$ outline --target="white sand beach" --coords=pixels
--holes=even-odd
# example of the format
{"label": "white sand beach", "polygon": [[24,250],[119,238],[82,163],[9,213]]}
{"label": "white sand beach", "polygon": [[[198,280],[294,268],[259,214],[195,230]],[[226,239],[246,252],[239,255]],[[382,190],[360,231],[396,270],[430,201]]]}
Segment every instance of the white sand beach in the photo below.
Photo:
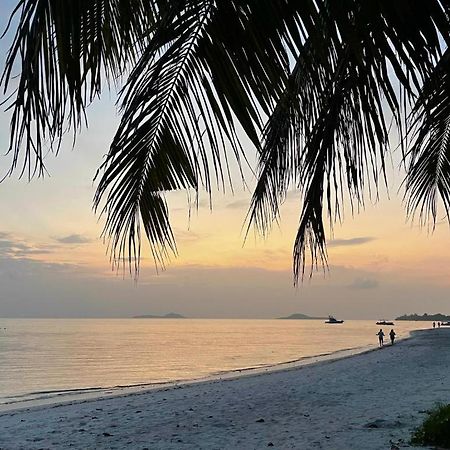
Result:
{"label": "white sand beach", "polygon": [[238,449],[281,448],[347,450],[351,449],[366,450],[391,449],[392,443],[400,448],[407,447],[411,432],[425,417],[425,411],[439,402],[450,402],[450,328],[413,333],[413,337],[383,349],[343,359],[297,368],[218,381],[210,381],[126,395],[4,412],[0,414],[0,448],[4,450],[30,449]]}

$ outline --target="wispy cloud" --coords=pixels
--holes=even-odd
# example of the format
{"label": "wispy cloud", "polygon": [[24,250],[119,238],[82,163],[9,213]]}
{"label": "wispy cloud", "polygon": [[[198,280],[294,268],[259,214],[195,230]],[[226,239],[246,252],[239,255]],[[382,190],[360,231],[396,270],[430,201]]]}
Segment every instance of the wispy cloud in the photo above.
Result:
{"label": "wispy cloud", "polygon": [[377,239],[375,237],[365,236],[366,237],[361,237],[346,239],[335,239],[331,240],[327,243],[328,247],[350,246],[355,246],[364,244],[372,241]]}
{"label": "wispy cloud", "polygon": [[353,289],[373,289],[378,287],[379,286],[379,282],[375,279],[369,278],[356,278],[348,287],[352,288]]}
{"label": "wispy cloud", "polygon": [[10,233],[0,232],[0,259],[19,258],[26,258],[30,256],[37,255],[47,254],[52,253],[53,249],[49,246],[42,246],[32,245],[25,242],[21,240],[14,238]]}
{"label": "wispy cloud", "polygon": [[59,238],[55,238],[56,241],[63,244],[84,244],[92,242],[92,239],[91,239],[79,234],[73,234]]}
{"label": "wispy cloud", "polygon": [[208,237],[208,235],[204,233],[200,234],[192,231],[176,229],[175,228],[174,233],[177,241],[180,242],[194,242]]}
{"label": "wispy cloud", "polygon": [[241,209],[246,208],[248,209],[250,202],[248,199],[240,199],[242,200],[237,200],[233,202],[227,204],[226,207],[228,209]]}

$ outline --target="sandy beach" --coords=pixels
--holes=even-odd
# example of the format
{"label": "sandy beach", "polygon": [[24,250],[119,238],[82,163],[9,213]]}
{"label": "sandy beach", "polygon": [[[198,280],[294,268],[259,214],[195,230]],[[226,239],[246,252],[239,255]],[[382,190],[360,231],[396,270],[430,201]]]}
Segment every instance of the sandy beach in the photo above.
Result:
{"label": "sandy beach", "polygon": [[425,411],[439,402],[450,403],[450,328],[414,333],[413,337],[393,346],[351,357],[304,367],[217,381],[210,381],[126,395],[4,412],[0,416],[0,448],[4,450],[23,449],[200,449],[253,449],[270,447],[278,448],[317,449],[391,449],[392,444],[407,448],[411,431],[425,418]]}

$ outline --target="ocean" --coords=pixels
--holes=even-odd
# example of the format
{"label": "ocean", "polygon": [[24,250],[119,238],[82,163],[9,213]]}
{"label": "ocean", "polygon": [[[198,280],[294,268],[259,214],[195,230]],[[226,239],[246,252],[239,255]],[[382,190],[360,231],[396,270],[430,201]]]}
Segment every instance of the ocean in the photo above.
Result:
{"label": "ocean", "polygon": [[[281,365],[288,362],[310,363],[335,354],[339,356],[377,346],[377,332],[380,327],[374,321],[350,320],[340,325],[328,325],[322,320],[143,319],[0,319],[0,406],[89,392],[111,392],[131,386],[151,386],[156,384],[180,382],[218,376],[231,372]],[[431,327],[429,322],[398,322],[394,327],[398,338],[407,337],[412,330]],[[386,337],[392,327],[383,326]]]}

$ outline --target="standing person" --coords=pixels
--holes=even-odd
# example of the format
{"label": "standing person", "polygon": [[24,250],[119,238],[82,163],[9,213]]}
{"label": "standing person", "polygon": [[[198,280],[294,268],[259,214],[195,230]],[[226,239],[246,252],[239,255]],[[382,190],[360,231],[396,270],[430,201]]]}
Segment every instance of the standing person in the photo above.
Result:
{"label": "standing person", "polygon": [[385,336],[383,331],[381,328],[377,334],[379,341],[379,347],[382,347],[384,342],[384,336]]}
{"label": "standing person", "polygon": [[433,325],[432,323],[433,329],[435,329],[436,325],[436,324],[433,320]]}
{"label": "standing person", "polygon": [[391,345],[395,344],[394,343],[395,338],[396,334],[394,330],[392,328],[389,334],[391,342]]}
{"label": "standing person", "polygon": [[441,326],[441,322],[438,322],[438,328],[442,327]]}

